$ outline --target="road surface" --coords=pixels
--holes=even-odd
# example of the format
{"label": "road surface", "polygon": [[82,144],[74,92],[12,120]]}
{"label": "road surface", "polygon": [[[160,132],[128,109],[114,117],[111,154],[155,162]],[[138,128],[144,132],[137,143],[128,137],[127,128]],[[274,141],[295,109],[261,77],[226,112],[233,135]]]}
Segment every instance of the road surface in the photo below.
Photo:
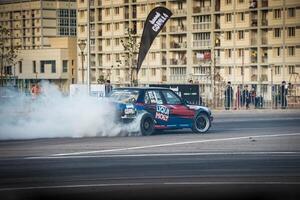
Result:
{"label": "road surface", "polygon": [[241,111],[216,112],[212,128],[208,134],[194,134],[187,130],[166,132],[148,137],[107,137],[85,138],[62,138],[4,141],[0,141],[0,193],[1,199],[202,199],[300,199],[300,111],[265,111],[249,112]]}

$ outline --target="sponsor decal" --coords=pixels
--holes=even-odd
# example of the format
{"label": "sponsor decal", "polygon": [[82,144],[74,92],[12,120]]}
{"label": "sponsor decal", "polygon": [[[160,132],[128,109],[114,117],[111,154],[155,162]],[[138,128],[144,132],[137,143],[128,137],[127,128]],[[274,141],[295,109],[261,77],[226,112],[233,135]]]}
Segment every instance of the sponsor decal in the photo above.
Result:
{"label": "sponsor decal", "polygon": [[161,105],[157,105],[156,107],[156,111],[155,118],[161,120],[166,121],[170,120],[169,119],[170,110],[165,106]]}

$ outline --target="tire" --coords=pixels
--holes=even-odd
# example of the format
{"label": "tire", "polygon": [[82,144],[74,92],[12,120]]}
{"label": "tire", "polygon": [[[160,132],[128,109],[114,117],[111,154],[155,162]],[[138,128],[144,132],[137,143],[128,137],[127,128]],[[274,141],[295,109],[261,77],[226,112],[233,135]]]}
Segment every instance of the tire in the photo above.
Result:
{"label": "tire", "polygon": [[144,136],[151,136],[149,135],[153,134],[154,130],[154,122],[153,117],[148,113],[144,113],[140,121],[140,133]]}
{"label": "tire", "polygon": [[208,131],[211,125],[211,122],[209,116],[205,113],[202,112],[200,113],[195,117],[192,129],[194,133],[204,133]]}

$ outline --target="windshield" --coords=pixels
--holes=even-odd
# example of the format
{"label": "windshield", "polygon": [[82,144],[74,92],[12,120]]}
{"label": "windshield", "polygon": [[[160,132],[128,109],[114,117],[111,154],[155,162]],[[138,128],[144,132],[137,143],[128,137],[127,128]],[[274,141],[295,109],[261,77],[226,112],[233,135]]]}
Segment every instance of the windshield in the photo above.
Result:
{"label": "windshield", "polygon": [[126,103],[135,103],[138,97],[139,91],[137,90],[113,90],[110,96],[112,99]]}

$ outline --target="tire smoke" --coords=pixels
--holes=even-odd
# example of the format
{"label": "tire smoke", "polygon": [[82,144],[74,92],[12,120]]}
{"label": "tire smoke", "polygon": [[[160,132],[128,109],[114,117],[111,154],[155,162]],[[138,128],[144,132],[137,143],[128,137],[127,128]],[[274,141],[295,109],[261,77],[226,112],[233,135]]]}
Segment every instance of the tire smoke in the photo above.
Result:
{"label": "tire smoke", "polygon": [[100,99],[83,94],[72,97],[63,95],[55,85],[44,82],[41,85],[42,89],[42,93],[38,98],[34,99],[28,95],[10,92],[11,99],[10,97],[0,104],[0,140],[19,139],[49,138],[64,137],[84,137],[129,135],[133,132],[138,132],[139,128],[138,120],[130,125],[121,124],[116,121],[116,116],[115,107],[109,99]]}

